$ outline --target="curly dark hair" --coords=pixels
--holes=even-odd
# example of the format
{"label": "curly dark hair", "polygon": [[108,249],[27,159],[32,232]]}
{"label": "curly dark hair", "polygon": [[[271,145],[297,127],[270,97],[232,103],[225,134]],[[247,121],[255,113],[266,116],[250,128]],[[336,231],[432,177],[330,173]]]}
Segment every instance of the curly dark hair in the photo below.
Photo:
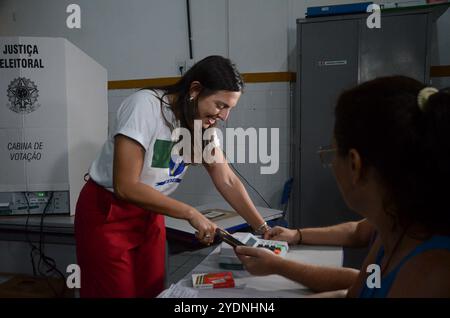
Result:
{"label": "curly dark hair", "polygon": [[383,200],[386,213],[395,217],[395,221],[406,230],[410,225],[419,226],[429,235],[437,233],[450,234],[450,89],[443,89],[430,96],[423,109],[418,106],[418,94],[426,86],[417,80],[403,76],[381,77],[343,92],[339,97],[335,111],[335,122],[334,133],[339,155],[346,155],[351,148],[356,149],[362,157],[363,167],[373,167],[379,175],[386,194]]}

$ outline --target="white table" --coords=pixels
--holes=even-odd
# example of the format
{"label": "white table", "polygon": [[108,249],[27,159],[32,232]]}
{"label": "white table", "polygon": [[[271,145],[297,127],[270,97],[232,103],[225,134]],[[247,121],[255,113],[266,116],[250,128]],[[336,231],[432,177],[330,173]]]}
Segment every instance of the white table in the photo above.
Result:
{"label": "white table", "polygon": [[[195,289],[198,293],[198,297],[203,298],[286,298],[303,297],[312,293],[312,291],[302,285],[278,275],[260,276],[254,276],[243,270],[232,270],[236,285],[246,284],[244,288],[203,289]],[[342,267],[343,262],[343,251],[341,247],[316,246],[309,246],[303,245],[291,247],[286,257],[292,260],[313,264],[328,266]],[[184,287],[192,288],[192,280],[191,275],[194,273],[206,273],[226,271],[231,271],[220,268],[218,264],[218,258],[220,250],[220,245],[210,254],[203,261],[181,280],[177,284]]]}

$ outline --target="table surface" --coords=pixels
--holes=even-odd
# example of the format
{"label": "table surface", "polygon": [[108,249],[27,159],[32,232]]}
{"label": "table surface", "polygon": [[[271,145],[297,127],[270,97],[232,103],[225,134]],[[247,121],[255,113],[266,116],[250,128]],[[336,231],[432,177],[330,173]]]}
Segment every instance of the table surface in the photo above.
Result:
{"label": "table surface", "polygon": [[[28,219],[28,226],[27,223],[27,216],[4,216],[0,217],[0,230],[35,231],[40,229],[41,217],[40,215],[30,215]],[[74,216],[61,216],[49,215],[44,217],[43,224],[43,231],[48,233],[73,234],[74,232]]]}
{"label": "table surface", "polygon": [[[300,284],[278,275],[260,276],[254,276],[243,270],[225,270],[218,266],[218,260],[220,249],[220,245],[207,256],[207,257],[182,279],[177,284],[184,287],[192,288],[192,273],[209,273],[227,271],[231,271],[235,280],[236,286],[245,285],[240,288],[206,289],[195,289],[198,293],[198,297],[203,298],[297,298],[312,294],[312,291]],[[303,245],[299,246],[291,246],[286,258],[291,260],[326,266],[341,267],[343,263],[343,251],[341,247],[319,246],[310,246]]]}

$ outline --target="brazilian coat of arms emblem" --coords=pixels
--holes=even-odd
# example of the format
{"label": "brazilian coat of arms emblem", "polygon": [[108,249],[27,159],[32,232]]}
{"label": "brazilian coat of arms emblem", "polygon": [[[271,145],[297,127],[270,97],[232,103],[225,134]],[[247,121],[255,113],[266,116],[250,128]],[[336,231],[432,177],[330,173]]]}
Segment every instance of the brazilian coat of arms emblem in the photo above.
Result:
{"label": "brazilian coat of arms emblem", "polygon": [[13,80],[12,80],[8,87],[7,91],[7,95],[9,103],[7,105],[9,109],[17,113],[22,114],[27,114],[32,112],[41,106],[37,102],[39,95],[39,91],[35,83],[29,79],[23,77],[19,77]]}

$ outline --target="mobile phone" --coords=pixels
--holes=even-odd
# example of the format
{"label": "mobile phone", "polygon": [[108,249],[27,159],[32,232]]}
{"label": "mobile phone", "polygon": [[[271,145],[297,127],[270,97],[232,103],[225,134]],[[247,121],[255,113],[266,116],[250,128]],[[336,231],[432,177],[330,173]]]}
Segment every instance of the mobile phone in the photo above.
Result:
{"label": "mobile phone", "polygon": [[231,234],[224,230],[219,228],[216,228],[216,234],[225,242],[230,245],[234,248],[238,246],[245,246],[245,244],[232,236]]}

